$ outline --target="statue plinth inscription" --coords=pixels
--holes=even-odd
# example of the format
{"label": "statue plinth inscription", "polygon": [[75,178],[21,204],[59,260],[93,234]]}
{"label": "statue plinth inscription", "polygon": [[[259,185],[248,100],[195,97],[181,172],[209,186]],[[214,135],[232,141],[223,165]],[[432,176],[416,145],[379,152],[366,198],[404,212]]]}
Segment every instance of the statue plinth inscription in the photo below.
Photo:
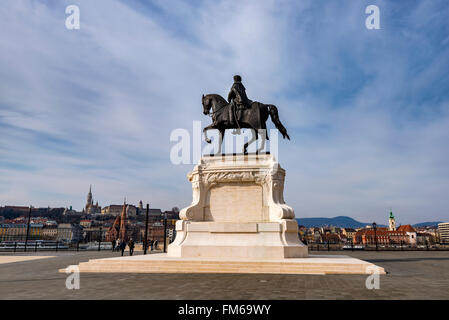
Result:
{"label": "statue plinth inscription", "polygon": [[204,156],[194,170],[188,174],[188,179],[192,183],[193,199],[191,205],[183,209],[180,214],[181,220],[177,222],[176,227],[177,235],[175,240],[168,248],[168,256],[175,257],[196,257],[277,259],[281,258],[306,257],[308,251],[298,238],[298,228],[293,209],[285,204],[283,197],[285,170],[281,168],[272,155],[262,155],[251,154],[245,155]]}

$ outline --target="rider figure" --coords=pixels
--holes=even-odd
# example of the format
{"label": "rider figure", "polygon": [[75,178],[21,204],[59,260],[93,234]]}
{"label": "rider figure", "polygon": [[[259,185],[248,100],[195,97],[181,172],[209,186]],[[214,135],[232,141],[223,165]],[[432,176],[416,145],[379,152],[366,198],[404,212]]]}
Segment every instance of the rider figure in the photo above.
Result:
{"label": "rider figure", "polygon": [[233,77],[234,81],[232,86],[228,95],[228,102],[231,103],[231,110],[233,118],[235,118],[238,129],[234,130],[233,134],[240,134],[240,127],[239,122],[244,110],[250,108],[250,102],[246,94],[246,90],[244,86],[241,81],[241,76],[236,75]]}

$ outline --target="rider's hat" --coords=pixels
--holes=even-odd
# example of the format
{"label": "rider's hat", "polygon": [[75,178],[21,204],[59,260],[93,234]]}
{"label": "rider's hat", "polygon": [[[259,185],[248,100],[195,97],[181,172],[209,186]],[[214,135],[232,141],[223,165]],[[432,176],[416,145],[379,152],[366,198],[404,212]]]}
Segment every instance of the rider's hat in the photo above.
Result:
{"label": "rider's hat", "polygon": [[234,75],[233,79],[234,79],[235,82],[241,82],[242,80],[241,76],[239,75]]}

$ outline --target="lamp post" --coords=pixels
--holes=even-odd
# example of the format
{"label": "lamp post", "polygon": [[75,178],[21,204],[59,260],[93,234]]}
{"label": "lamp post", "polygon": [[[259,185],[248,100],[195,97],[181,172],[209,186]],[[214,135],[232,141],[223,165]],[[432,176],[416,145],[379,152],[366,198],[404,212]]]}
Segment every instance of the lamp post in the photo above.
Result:
{"label": "lamp post", "polygon": [[102,236],[102,227],[100,226],[99,236],[99,240],[98,251],[102,250],[101,249],[100,244],[101,246]]}
{"label": "lamp post", "polygon": [[144,241],[144,255],[148,254],[147,253],[147,251],[148,243],[147,245],[148,237],[148,227],[149,209],[149,205],[147,202],[146,209],[146,220],[145,224]]}
{"label": "lamp post", "polygon": [[30,226],[30,222],[32,207],[30,204],[29,211],[29,212],[27,224],[27,228],[25,244],[24,250],[26,253],[27,249],[27,244],[29,236]]}
{"label": "lamp post", "polygon": [[377,236],[377,225],[374,221],[372,224],[374,230],[375,238],[376,251],[378,251],[378,247]]}
{"label": "lamp post", "polygon": [[164,215],[164,252],[166,252],[167,238],[167,212],[165,212]]}

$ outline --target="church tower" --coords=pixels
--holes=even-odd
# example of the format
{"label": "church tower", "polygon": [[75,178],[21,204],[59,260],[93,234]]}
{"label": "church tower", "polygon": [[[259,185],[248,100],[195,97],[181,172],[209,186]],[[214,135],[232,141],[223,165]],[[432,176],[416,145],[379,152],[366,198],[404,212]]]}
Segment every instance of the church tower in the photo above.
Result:
{"label": "church tower", "polygon": [[123,205],[123,208],[120,219],[120,224],[119,239],[126,242],[130,239],[128,239],[127,230],[127,224],[126,209],[127,211],[126,198]]}
{"label": "church tower", "polygon": [[389,223],[389,231],[396,231],[396,227],[395,218],[392,212],[392,210],[390,210]]}
{"label": "church tower", "polygon": [[87,196],[86,210],[87,208],[87,207],[93,205],[93,201],[91,189],[91,185],[90,184],[89,192]]}
{"label": "church tower", "polygon": [[101,212],[101,208],[98,204],[98,202],[94,205],[92,193],[92,188],[90,184],[89,191],[87,197],[87,201],[85,207],[83,211],[88,214],[97,214]]}

